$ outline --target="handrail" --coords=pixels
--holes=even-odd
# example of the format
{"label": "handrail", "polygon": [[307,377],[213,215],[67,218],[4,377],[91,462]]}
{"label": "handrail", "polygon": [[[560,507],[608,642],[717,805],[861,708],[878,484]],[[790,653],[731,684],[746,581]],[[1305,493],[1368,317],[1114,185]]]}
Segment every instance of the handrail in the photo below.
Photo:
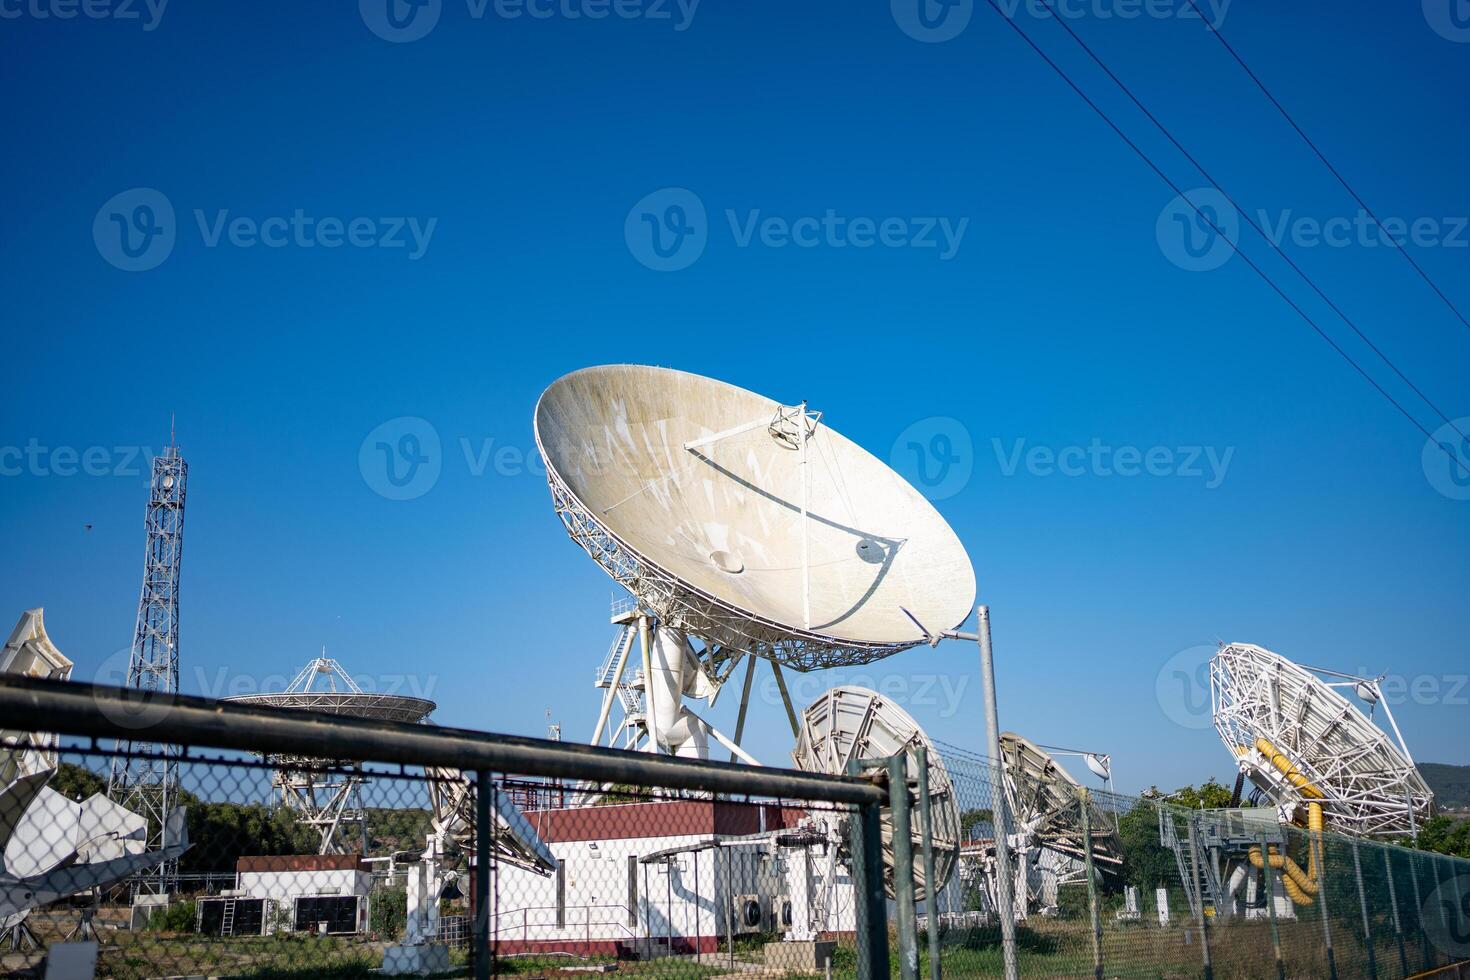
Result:
{"label": "handrail", "polygon": [[0,675],[0,716],[8,729],[137,741],[145,733],[149,742],[355,761],[452,768],[720,793],[862,805],[886,803],[886,792],[865,779],[670,757],[588,745],[417,724],[353,718],[302,710],[227,703],[194,696],[156,693],[84,683]]}

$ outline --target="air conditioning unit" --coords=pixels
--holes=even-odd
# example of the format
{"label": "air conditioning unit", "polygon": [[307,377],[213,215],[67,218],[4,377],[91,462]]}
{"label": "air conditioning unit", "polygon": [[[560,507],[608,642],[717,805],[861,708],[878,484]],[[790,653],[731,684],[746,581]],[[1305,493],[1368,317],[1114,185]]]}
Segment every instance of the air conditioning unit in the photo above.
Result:
{"label": "air conditioning unit", "polygon": [[762,901],[759,895],[747,894],[734,896],[731,910],[734,932],[741,935],[762,933],[763,919]]}
{"label": "air conditioning unit", "polygon": [[788,932],[792,927],[794,919],[794,908],[790,896],[782,893],[772,898],[771,903],[771,918],[777,931],[782,932]]}

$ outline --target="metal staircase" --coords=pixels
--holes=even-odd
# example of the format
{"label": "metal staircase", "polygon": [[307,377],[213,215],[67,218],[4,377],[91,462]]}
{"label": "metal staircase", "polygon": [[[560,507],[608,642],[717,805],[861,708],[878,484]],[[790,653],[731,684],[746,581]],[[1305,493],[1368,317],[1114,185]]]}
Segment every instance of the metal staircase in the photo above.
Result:
{"label": "metal staircase", "polygon": [[[595,676],[595,686],[599,689],[606,689],[612,685],[620,652],[625,642],[636,642],[637,623],[630,622],[623,625],[622,629],[616,633]],[[643,714],[643,684],[642,672],[625,668],[622,680],[618,686],[617,695],[624,712],[630,716]]]}

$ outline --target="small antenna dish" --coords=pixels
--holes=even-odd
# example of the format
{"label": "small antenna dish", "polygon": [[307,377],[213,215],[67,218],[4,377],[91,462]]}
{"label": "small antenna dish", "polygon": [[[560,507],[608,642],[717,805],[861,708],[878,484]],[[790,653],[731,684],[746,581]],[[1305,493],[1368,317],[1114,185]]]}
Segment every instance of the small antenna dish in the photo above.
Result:
{"label": "small antenna dish", "polygon": [[[850,759],[869,760],[907,753],[910,780],[917,780],[917,747],[925,748],[928,762],[928,784],[936,875],[940,892],[958,863],[960,840],[960,815],[952,781],[936,748],[920,727],[904,710],[871,690],[843,685],[828,691],[806,707],[792,758],[797,769],[834,775],[845,774]],[[881,812],[885,888],[889,898],[895,897],[891,818],[886,808]],[[923,874],[916,862],[915,898],[922,901],[926,892]],[[922,828],[916,815],[912,825],[916,855],[922,847]]]}
{"label": "small antenna dish", "polygon": [[1105,781],[1111,779],[1110,764],[1109,756],[1089,753],[1084,756],[1085,763],[1094,775]]}

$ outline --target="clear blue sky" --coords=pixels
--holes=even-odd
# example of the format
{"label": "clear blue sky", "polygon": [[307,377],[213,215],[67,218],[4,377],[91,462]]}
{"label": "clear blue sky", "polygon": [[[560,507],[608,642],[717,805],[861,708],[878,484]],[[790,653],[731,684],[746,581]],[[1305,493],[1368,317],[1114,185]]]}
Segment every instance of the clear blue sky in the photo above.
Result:
{"label": "clear blue sky", "polygon": [[[0,447],[45,446],[0,476],[0,606],[7,618],[38,604],[80,678],[108,677],[131,636],[142,561],[143,468],[112,447],[162,445],[172,411],[191,471],[182,595],[183,689],[213,695],[291,673],[324,645],[355,673],[428,690],[446,724],[539,735],[549,707],[570,738],[586,738],[598,707],[591,678],[608,642],[609,581],[561,532],[541,476],[493,459],[477,476],[462,447],[532,453],[531,410],[542,388],[571,369],[614,360],[672,365],[820,408],[831,425],[885,459],[905,428],[969,439],[969,481],[937,504],[968,546],[994,621],[1003,724],[1037,740],[1112,751],[1122,789],[1230,775],[1230,761],[1211,730],[1176,725],[1156,682],[1176,652],[1221,639],[1257,642],[1304,662],[1418,680],[1398,718],[1421,760],[1470,763],[1466,596],[1470,591],[1470,503],[1439,492],[1420,459],[1425,440],[1234,258],[1210,272],[1172,262],[1161,212],[1173,197],[982,1],[953,39],[926,44],[906,34],[886,2],[732,3],[627,5],[638,17],[569,18],[596,5],[570,0],[542,19],[446,0],[422,39],[397,43],[375,4],[178,3],[138,20],[56,16],[52,0],[5,3],[0,28],[7,142],[1,239],[7,368],[0,392]],[[1421,6],[1309,3],[1228,5],[1221,29],[1383,217],[1434,219],[1447,240],[1470,210],[1463,94],[1470,88],[1470,42]],[[1100,0],[1070,21],[1247,207],[1295,228],[1357,211],[1197,20],[1099,17],[1122,6]],[[1387,247],[1288,247],[1362,327],[1452,417],[1470,415],[1470,334]],[[936,737],[978,749],[983,729],[975,651],[953,644],[908,652],[860,673],[895,687]],[[415,500],[387,500],[363,477],[358,449],[379,424],[404,416],[426,419],[441,440],[438,482]],[[1205,475],[1068,475],[1023,461],[1028,451],[1093,445],[1168,450],[1157,469],[1190,471],[1187,446],[1231,454],[1218,487]],[[663,188],[686,188],[705,210],[704,251],[677,271],[655,271],[634,204]],[[901,218],[902,242],[932,218],[965,223],[956,248],[855,246],[848,230],[785,248],[767,217],[822,219],[830,210],[843,220]],[[1018,18],[1188,189],[1204,185],[1050,21]],[[1462,308],[1470,307],[1468,232],[1413,253]],[[172,246],[150,270],[128,271],[119,231],[163,227],[159,196],[174,213]],[[750,745],[774,762],[790,747],[779,706],[758,704]],[[1372,356],[1272,257],[1264,263],[1357,358]],[[405,247],[324,247],[323,217],[359,222],[361,240],[396,239]],[[58,448],[106,447],[108,475],[73,475]],[[299,209],[313,230],[250,246],[252,228],[273,237]],[[1433,417],[1379,363],[1363,362],[1427,422]]]}

